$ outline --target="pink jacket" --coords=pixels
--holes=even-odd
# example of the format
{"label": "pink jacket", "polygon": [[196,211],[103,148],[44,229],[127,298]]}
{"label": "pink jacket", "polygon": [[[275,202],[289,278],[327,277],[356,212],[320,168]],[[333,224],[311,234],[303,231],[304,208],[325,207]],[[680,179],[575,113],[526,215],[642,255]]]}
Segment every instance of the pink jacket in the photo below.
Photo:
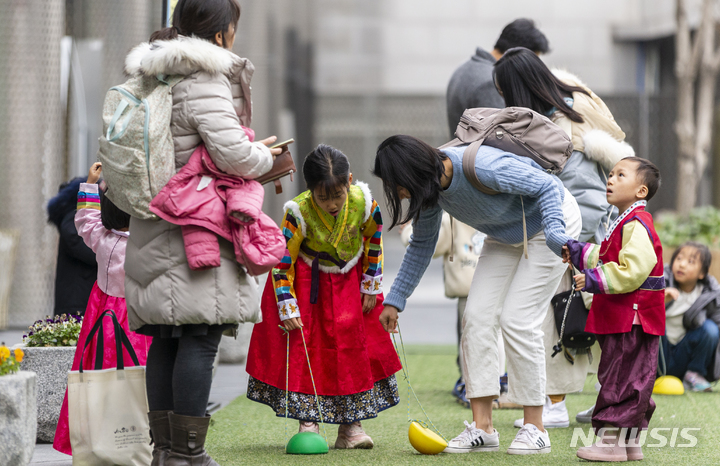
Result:
{"label": "pink jacket", "polygon": [[280,230],[273,220],[262,211],[264,190],[258,182],[226,174],[216,167],[204,145],[200,144],[194,152],[186,165],[177,173],[151,202],[150,210],[164,220],[182,226],[186,254],[190,268],[196,270],[220,266],[220,250],[217,235],[233,243],[237,261],[245,267],[250,275],[258,275],[270,271],[281,259],[285,251],[285,240]]}
{"label": "pink jacket", "polygon": [[124,267],[126,246],[129,233],[113,230],[108,230],[102,225],[98,188],[97,184],[80,183],[77,208],[74,220],[76,228],[86,245],[95,252],[98,266],[97,284],[101,291],[108,295],[121,298],[125,298],[125,289],[124,285],[125,277]]}

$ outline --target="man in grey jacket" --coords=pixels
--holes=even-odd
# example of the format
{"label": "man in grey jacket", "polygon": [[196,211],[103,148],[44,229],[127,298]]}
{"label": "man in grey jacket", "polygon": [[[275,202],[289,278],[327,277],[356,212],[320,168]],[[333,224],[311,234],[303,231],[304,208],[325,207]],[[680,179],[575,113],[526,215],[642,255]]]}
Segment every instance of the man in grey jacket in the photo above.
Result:
{"label": "man in grey jacket", "polygon": [[447,110],[450,135],[454,137],[455,130],[462,114],[465,109],[482,107],[505,108],[504,100],[495,87],[492,74],[494,63],[509,49],[515,47],[526,47],[539,55],[549,52],[549,43],[544,34],[535,27],[534,21],[527,19],[516,19],[504,28],[492,51],[488,52],[478,46],[474,55],[454,72],[448,86],[447,95]]}

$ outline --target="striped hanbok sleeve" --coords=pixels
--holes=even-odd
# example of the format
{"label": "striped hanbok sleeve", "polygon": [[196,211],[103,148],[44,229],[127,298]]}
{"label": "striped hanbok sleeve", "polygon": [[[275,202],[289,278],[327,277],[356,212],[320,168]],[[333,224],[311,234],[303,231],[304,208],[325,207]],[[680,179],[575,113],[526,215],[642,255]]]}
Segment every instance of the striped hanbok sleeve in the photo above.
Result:
{"label": "striped hanbok sleeve", "polygon": [[382,293],[382,282],[384,259],[383,255],[382,232],[383,225],[382,216],[377,202],[373,200],[370,216],[362,227],[364,239],[363,274],[361,285],[361,292],[365,294],[374,295]]}
{"label": "striped hanbok sleeve", "polygon": [[284,255],[280,262],[271,272],[276,298],[280,320],[282,321],[290,319],[300,317],[300,313],[297,302],[296,294],[294,289],[295,265],[303,238],[302,231],[300,227],[299,220],[292,214],[290,210],[287,210],[283,221],[281,225],[281,229],[286,241],[286,250]]}
{"label": "striped hanbok sleeve", "polygon": [[98,185],[97,184],[81,183],[79,189],[77,201],[77,208],[74,219],[74,223],[78,234],[92,251],[97,253],[103,239],[108,234],[112,234],[103,225],[102,221],[101,208]]}
{"label": "striped hanbok sleeve", "polygon": [[99,210],[101,209],[100,202],[100,198],[98,184],[85,183],[81,183],[78,194],[77,205],[77,210],[84,209],[94,209]]}
{"label": "striped hanbok sleeve", "polygon": [[596,267],[598,262],[600,249],[599,245],[577,241],[571,238],[566,244],[570,254],[570,260],[577,270],[584,270]]}

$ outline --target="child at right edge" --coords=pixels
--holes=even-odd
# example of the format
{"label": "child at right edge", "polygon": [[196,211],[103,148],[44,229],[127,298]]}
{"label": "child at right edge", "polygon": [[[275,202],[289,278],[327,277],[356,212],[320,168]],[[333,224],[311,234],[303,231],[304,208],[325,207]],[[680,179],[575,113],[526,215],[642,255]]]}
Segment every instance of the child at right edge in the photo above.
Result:
{"label": "child at right edge", "polygon": [[646,429],[655,409],[655,404],[651,397],[656,374],[659,346],[659,336],[665,333],[664,277],[661,244],[654,228],[652,215],[645,211],[646,204],[655,194],[660,184],[660,173],[656,166],[647,160],[629,156],[617,163],[609,174],[607,184],[607,200],[621,212],[608,231],[601,245],[570,240],[563,249],[563,261],[572,263],[581,273],[575,276],[576,289],[594,293],[585,331],[596,334],[603,353],[597,373],[601,388],[592,417],[592,425],[601,441],[579,449],[576,456],[589,461],[630,461],[643,459],[639,432]]}

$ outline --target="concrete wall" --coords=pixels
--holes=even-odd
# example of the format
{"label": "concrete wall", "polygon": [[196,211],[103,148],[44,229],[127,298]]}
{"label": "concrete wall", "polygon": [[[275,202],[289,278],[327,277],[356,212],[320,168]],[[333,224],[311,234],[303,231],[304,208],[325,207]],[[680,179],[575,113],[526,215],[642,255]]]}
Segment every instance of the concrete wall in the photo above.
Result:
{"label": "concrete wall", "polygon": [[533,18],[550,41],[552,52],[543,58],[550,66],[565,68],[579,75],[598,93],[625,92],[635,90],[637,51],[632,39],[641,34],[652,36],[671,34],[674,27],[674,0],[596,0],[579,2],[572,0],[512,0],[504,2],[485,0],[382,0],[316,0],[315,5],[318,18],[314,41],[317,45],[316,84],[319,93],[325,95],[377,93],[406,94],[442,94],[454,69],[470,57],[478,45],[491,50],[504,25],[519,17]]}

